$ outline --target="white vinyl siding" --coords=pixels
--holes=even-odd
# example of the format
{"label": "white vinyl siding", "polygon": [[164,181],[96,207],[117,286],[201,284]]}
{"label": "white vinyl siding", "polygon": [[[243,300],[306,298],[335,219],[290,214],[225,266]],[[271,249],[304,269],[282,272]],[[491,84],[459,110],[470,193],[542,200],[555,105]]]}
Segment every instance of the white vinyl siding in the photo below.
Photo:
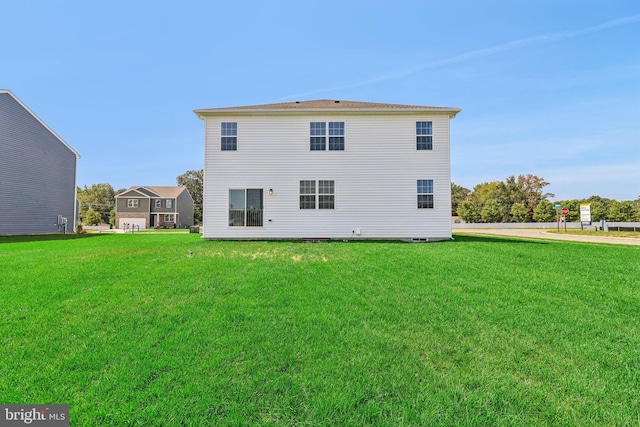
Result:
{"label": "white vinyl siding", "polygon": [[[355,230],[360,230],[359,238],[451,238],[449,120],[448,114],[406,114],[372,115],[353,113],[306,115],[299,113],[295,115],[270,115],[205,117],[205,159],[204,238],[289,238],[322,237],[341,239],[355,237]],[[273,195],[264,194],[264,227],[230,227],[226,202],[230,188],[273,188]],[[343,122],[348,130],[348,151],[310,151],[310,122]],[[335,209],[300,209],[300,184],[301,180],[335,181]],[[242,149],[231,158],[220,152],[220,123],[235,121],[242,130]],[[416,179],[433,179],[434,198],[437,202],[433,209],[416,209]],[[416,125],[418,121],[432,121],[433,150],[416,151]]]}

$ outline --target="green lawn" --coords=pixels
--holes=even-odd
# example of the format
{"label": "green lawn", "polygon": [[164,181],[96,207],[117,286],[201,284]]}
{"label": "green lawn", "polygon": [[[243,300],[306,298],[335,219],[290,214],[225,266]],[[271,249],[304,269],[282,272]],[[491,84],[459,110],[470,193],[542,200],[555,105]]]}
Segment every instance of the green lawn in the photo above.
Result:
{"label": "green lawn", "polygon": [[204,242],[198,234],[0,237],[0,403],[70,404],[72,426],[267,425],[478,425],[563,425],[640,425],[640,247],[482,237],[458,236],[456,241],[427,244],[382,243]]}

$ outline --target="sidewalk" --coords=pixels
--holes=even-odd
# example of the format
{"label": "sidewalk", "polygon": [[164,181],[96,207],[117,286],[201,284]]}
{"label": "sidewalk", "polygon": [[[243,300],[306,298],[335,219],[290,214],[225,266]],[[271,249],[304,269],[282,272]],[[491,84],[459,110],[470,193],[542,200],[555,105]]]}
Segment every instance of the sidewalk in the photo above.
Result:
{"label": "sidewalk", "polygon": [[640,246],[640,238],[628,238],[608,236],[603,231],[603,236],[587,236],[557,233],[549,233],[545,230],[539,229],[483,229],[461,228],[455,228],[453,234],[480,235],[493,235],[526,238],[531,238],[557,240],[582,242],[597,243],[612,244],[633,245]]}

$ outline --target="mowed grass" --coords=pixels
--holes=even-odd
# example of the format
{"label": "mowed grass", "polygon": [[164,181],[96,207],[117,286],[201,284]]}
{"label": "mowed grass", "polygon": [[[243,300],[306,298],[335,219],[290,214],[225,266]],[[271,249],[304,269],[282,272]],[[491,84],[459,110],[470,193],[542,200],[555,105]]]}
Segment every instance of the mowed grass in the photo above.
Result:
{"label": "mowed grass", "polygon": [[455,241],[429,244],[377,243],[222,242],[204,241],[197,235],[134,235],[0,238],[0,403],[69,403],[73,426],[264,425],[505,425],[640,425],[640,248],[486,237],[458,236]]}

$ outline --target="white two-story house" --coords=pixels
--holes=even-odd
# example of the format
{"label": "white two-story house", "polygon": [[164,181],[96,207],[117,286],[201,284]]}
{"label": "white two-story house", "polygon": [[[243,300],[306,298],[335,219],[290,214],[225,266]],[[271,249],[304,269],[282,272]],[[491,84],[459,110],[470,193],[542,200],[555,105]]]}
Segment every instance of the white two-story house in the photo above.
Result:
{"label": "white two-story house", "polygon": [[428,241],[451,239],[450,146],[450,121],[461,110],[456,108],[386,104],[330,100],[319,100],[250,106],[194,110],[198,117],[204,120],[205,142],[203,238],[212,239],[393,239]]}

